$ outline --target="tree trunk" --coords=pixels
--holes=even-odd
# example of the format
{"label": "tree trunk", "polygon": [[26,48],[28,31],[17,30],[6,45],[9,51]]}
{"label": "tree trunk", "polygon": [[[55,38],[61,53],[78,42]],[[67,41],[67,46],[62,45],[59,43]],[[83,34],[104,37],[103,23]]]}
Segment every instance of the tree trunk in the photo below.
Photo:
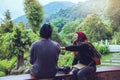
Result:
{"label": "tree trunk", "polygon": [[24,55],[22,54],[20,55],[18,55],[17,58],[17,69],[21,68],[20,67],[24,65]]}

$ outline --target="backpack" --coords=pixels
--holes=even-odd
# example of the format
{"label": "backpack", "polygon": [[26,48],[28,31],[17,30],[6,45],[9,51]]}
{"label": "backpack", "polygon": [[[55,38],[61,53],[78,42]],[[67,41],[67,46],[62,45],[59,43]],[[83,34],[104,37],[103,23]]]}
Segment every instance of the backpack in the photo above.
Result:
{"label": "backpack", "polygon": [[100,65],[101,63],[100,58],[101,60],[101,55],[95,48],[91,43],[87,43],[88,45],[89,51],[92,56],[92,60],[97,64],[95,65]]}
{"label": "backpack", "polygon": [[58,71],[61,72],[65,72],[63,73],[68,74],[71,70],[69,66],[64,66],[62,67],[58,67]]}

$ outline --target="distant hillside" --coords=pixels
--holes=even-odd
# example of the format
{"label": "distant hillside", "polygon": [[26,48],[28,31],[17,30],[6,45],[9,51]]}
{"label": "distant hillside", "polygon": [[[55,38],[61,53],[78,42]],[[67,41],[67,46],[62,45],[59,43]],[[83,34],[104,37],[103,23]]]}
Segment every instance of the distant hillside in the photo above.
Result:
{"label": "distant hillside", "polygon": [[13,20],[13,22],[17,23],[22,22],[25,24],[27,23],[27,19],[25,15],[23,15]]}
{"label": "distant hillside", "polygon": [[52,2],[44,6],[45,16],[48,16],[59,11],[61,9],[66,9],[72,6],[73,4],[74,6],[74,3],[66,1],[62,2],[64,1],[54,1],[56,2]]}
{"label": "distant hillside", "polygon": [[[70,2],[53,2],[48,4],[43,7],[45,12],[44,16],[44,20],[43,23],[49,21],[53,19],[60,18],[66,18],[70,20],[74,20],[78,18],[84,18],[88,15],[91,14],[96,13],[102,16],[104,16],[104,14],[107,4],[108,0],[88,0],[85,2],[79,2],[78,4],[74,4]],[[24,14],[23,16],[19,17],[13,21],[16,22],[22,22],[26,23],[27,21],[26,17],[25,16]]]}
{"label": "distant hillside", "polygon": [[66,9],[62,9],[58,12],[54,14],[49,17],[49,20],[54,19],[60,17],[69,18],[67,19],[73,20],[79,18],[84,18],[88,15],[91,14],[96,13],[100,15],[104,15],[104,12],[107,5],[107,1],[109,0],[89,0],[85,2],[79,2],[79,3],[74,5],[71,7]]}
{"label": "distant hillside", "polygon": [[[44,15],[45,19],[46,17],[57,12],[61,9],[66,9],[71,6],[74,5],[72,2],[64,1],[59,2],[55,1],[57,2],[52,2],[44,6],[43,7],[45,13]],[[27,23],[27,20],[25,15],[23,15],[13,20],[13,22],[17,23],[20,22]]]}

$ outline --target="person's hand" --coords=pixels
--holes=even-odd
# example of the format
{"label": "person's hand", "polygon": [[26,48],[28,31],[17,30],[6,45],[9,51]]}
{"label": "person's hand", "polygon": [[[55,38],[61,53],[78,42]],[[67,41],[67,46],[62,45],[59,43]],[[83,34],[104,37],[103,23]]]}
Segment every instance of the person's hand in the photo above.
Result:
{"label": "person's hand", "polygon": [[65,47],[60,47],[61,50],[65,50]]}

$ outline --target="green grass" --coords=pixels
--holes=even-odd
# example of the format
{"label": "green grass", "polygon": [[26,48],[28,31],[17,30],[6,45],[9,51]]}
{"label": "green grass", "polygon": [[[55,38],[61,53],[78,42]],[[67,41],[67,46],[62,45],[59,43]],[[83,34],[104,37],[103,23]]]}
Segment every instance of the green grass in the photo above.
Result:
{"label": "green grass", "polygon": [[102,55],[101,62],[102,62],[111,58],[112,58],[112,57],[114,53],[110,53],[108,54]]}
{"label": "green grass", "polygon": [[[102,55],[101,62],[101,63],[107,60],[111,60],[112,59],[114,54],[117,55],[115,54],[120,54],[120,53],[109,53],[105,55]],[[110,65],[107,64],[105,65],[99,65],[96,67],[107,66],[111,66],[113,64],[108,64]]]}

